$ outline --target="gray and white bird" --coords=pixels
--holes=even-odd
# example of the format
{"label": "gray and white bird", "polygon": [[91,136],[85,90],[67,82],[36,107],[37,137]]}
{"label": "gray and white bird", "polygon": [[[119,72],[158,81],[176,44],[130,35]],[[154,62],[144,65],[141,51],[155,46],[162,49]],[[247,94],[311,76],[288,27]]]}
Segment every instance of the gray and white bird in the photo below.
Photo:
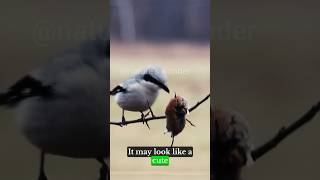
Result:
{"label": "gray and white bird", "polygon": [[[119,85],[114,88],[110,91],[110,95],[115,96],[115,100],[122,109],[122,122],[124,125],[125,121],[124,112],[125,110],[129,111],[140,112],[141,114],[141,118],[144,120],[145,116],[143,112],[149,109],[152,116],[154,116],[151,107],[155,101],[159,93],[159,89],[162,89],[170,94],[169,88],[167,86],[167,78],[165,73],[163,69],[156,65],[151,65],[149,66],[130,78],[126,80]],[[146,125],[149,127],[146,121]]]}
{"label": "gray and white bird", "polygon": [[85,42],[77,47],[68,50],[56,57],[45,66],[26,75],[8,89],[7,91],[0,94],[0,105],[15,109],[16,111],[18,125],[23,133],[30,142],[41,150],[41,155],[39,180],[46,180],[47,178],[44,172],[44,167],[45,153],[64,156],[75,158],[96,158],[102,165],[100,172],[100,180],[106,180],[108,168],[104,160],[105,158],[109,157],[109,129],[107,124],[109,116],[109,98],[105,92],[109,85],[108,80],[109,76],[108,71],[110,51],[109,50],[109,40],[100,37],[98,39]]}

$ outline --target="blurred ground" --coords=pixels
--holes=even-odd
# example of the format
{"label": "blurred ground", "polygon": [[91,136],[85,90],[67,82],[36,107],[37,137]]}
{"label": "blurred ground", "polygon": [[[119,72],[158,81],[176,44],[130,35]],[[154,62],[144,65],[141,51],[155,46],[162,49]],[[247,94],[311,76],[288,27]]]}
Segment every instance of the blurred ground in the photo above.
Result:
{"label": "blurred ground", "polygon": [[[175,146],[194,146],[194,158],[171,158],[170,166],[166,167],[152,167],[150,164],[150,158],[126,158],[126,146],[170,146],[171,139],[169,134],[165,135],[163,133],[166,125],[165,120],[151,121],[149,123],[151,130],[141,123],[129,125],[125,127],[111,126],[111,178],[119,180],[131,178],[129,179],[134,180],[153,179],[157,180],[164,179],[168,180],[185,179],[209,179],[209,163],[210,158],[209,139],[209,101],[207,101],[190,114],[188,117],[197,127],[193,127],[187,124],[183,132],[175,138]],[[187,98],[190,106],[195,104],[209,93],[210,87],[210,58],[209,46],[205,44],[190,44],[186,43],[156,44],[145,43],[125,44],[120,44],[116,42],[112,42],[111,47],[111,77],[111,87],[113,87],[134,74],[143,68],[151,64],[157,64],[166,70],[168,78],[168,85],[172,94],[161,91],[159,96],[152,108],[156,115],[164,115],[165,108],[170,98],[174,97],[174,92]],[[118,107],[113,98],[110,98],[111,109],[110,120],[115,121],[120,121],[122,110]],[[126,112],[125,116],[127,120],[140,118],[140,113],[134,113]]]}

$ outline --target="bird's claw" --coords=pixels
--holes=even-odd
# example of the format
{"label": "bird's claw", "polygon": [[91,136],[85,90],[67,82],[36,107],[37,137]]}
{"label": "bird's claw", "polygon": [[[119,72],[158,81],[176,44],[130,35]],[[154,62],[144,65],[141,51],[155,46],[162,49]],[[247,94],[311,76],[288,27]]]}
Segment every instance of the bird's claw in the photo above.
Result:
{"label": "bird's claw", "polygon": [[143,125],[145,123],[150,131],[150,128],[148,123],[149,122],[145,120],[145,118],[148,114],[148,112],[145,116],[141,111],[141,118]]}
{"label": "bird's claw", "polygon": [[124,116],[122,116],[122,121],[120,125],[122,127],[126,125],[126,121]]}
{"label": "bird's claw", "polygon": [[150,131],[150,129],[149,125],[147,121],[145,121],[148,128]]}

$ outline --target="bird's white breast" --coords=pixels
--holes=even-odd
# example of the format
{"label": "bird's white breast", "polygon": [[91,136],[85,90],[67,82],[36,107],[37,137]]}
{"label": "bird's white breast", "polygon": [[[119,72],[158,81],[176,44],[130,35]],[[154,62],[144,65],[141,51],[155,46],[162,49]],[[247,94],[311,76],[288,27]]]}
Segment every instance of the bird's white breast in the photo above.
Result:
{"label": "bird's white breast", "polygon": [[158,86],[157,88],[154,84],[147,82],[143,81],[141,82],[136,82],[131,84],[127,86],[126,92],[121,92],[117,94],[116,93],[115,99],[119,106],[125,110],[132,111],[145,111],[150,108],[155,101],[158,95]]}

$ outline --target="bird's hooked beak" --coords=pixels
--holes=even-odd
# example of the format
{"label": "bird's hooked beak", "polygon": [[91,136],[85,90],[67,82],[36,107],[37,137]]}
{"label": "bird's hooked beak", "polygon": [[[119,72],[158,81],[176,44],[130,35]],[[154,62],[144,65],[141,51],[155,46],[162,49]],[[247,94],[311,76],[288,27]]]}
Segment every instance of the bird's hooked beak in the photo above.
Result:
{"label": "bird's hooked beak", "polygon": [[144,80],[155,84],[162,89],[168,93],[170,93],[170,91],[168,87],[164,84],[151,76],[152,75],[146,74],[145,74],[143,78]]}
{"label": "bird's hooked beak", "polygon": [[165,85],[161,83],[159,83],[158,86],[168,93],[170,93],[170,92],[169,88]]}

